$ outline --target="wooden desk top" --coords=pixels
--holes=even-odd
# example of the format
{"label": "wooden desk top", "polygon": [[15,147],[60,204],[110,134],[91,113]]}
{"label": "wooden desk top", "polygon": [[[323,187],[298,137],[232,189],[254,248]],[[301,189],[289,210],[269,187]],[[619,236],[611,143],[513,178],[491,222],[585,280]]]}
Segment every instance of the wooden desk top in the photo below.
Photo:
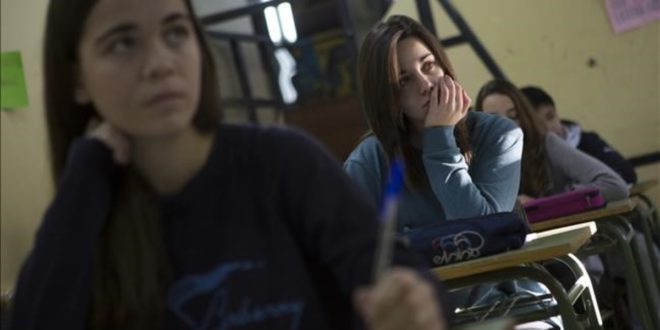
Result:
{"label": "wooden desk top", "polygon": [[631,187],[630,192],[630,196],[633,196],[641,194],[645,192],[658,185],[658,179],[650,179],[652,180],[642,181],[644,182],[639,182]]}
{"label": "wooden desk top", "polygon": [[514,266],[526,263],[541,261],[575,252],[596,232],[596,226],[594,222],[589,222],[538,233],[533,233],[529,235],[525,244],[519,249],[506,252],[490,256],[453,264],[432,269],[432,272],[441,279],[446,280],[473,275]]}
{"label": "wooden desk top", "polygon": [[632,211],[636,205],[636,201],[630,198],[609,203],[608,203],[606,207],[593,210],[552,219],[545,220],[531,224],[530,225],[531,229],[535,232],[581,223],[607,217],[626,213]]}

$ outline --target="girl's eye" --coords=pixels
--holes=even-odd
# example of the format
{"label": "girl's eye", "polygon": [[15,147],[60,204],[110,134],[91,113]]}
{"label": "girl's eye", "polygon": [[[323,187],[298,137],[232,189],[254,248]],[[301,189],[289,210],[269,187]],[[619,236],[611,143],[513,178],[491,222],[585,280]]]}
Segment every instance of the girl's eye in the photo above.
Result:
{"label": "girl's eye", "polygon": [[183,43],[187,39],[190,34],[188,28],[182,25],[177,25],[167,30],[165,34],[165,38],[169,44],[173,46],[177,46]]}
{"label": "girl's eye", "polygon": [[434,61],[428,61],[424,63],[422,68],[425,72],[429,72],[437,67],[437,63]]}
{"label": "girl's eye", "polygon": [[111,41],[108,47],[107,52],[114,54],[120,54],[125,53],[131,50],[135,45],[135,41],[133,37],[127,36],[121,36]]}

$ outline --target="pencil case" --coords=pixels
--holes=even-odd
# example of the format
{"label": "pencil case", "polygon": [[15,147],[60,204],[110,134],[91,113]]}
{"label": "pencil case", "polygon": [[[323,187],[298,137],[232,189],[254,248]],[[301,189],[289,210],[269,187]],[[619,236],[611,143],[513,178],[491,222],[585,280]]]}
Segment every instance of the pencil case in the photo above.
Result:
{"label": "pencil case", "polygon": [[557,194],[533,200],[523,204],[529,222],[533,223],[545,220],[559,217],[578,213],[597,208],[603,207],[606,203],[602,195],[598,189],[593,187],[576,190]]}
{"label": "pencil case", "polygon": [[400,238],[414,251],[420,255],[428,262],[435,266],[440,266],[473,259],[519,248],[523,245],[528,231],[527,223],[518,214],[511,212],[503,212],[472,218],[449,220],[440,223],[422,227],[400,234]]}

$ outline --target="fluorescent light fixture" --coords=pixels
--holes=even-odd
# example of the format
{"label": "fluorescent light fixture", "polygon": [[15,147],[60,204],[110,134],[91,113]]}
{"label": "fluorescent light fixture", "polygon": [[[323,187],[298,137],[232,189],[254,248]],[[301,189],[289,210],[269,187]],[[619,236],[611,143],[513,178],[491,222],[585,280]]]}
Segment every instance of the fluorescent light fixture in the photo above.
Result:
{"label": "fluorescent light fixture", "polygon": [[[264,15],[265,15],[268,32],[271,40],[274,44],[279,44],[283,38],[289,43],[294,43],[297,39],[297,32],[291,4],[288,2],[282,2],[275,8],[274,6],[270,6],[264,9]],[[262,4],[271,0],[261,0]]]}
{"label": "fluorescent light fixture", "polygon": [[297,34],[294,17],[292,12],[292,8],[290,2],[284,2],[277,6],[279,17],[279,19],[284,37],[289,43],[294,43],[297,39]]}
{"label": "fluorescent light fixture", "polygon": [[282,94],[282,99],[285,104],[292,104],[297,100],[298,94],[291,80],[296,72],[296,64],[295,60],[289,51],[285,48],[278,48],[274,53],[276,59],[280,67],[278,79],[278,83]]}
{"label": "fluorescent light fixture", "polygon": [[264,9],[264,13],[266,20],[267,27],[271,41],[276,44],[282,42],[282,34],[278,17],[277,9],[271,6]]}

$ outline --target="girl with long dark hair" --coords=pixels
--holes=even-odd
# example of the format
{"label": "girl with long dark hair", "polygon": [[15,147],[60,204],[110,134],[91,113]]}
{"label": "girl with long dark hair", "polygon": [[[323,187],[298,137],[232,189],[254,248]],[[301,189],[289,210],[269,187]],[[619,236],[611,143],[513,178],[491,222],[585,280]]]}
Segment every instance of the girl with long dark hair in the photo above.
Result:
{"label": "girl with long dark hair", "polygon": [[[188,0],[50,0],[45,37],[45,101],[54,177],[58,188],[37,235],[33,250],[24,265],[17,286],[12,321],[14,329],[147,329],[208,328],[319,329],[393,326],[397,329],[443,329],[438,282],[411,268],[396,267],[372,283],[371,268],[377,237],[376,214],[332,158],[306,137],[284,129],[223,125],[219,123],[218,86],[211,51]],[[422,264],[410,252],[398,247],[394,254],[394,263],[417,268]]]}

